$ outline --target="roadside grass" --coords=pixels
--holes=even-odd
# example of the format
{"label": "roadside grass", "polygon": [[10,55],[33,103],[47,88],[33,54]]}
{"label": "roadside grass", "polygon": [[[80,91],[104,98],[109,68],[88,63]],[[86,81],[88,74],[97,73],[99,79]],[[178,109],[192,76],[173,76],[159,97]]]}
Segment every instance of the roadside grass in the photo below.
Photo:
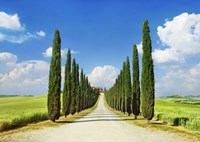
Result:
{"label": "roadside grass", "polygon": [[[144,117],[140,115],[137,120],[134,119],[134,115],[132,113],[129,117],[127,113],[125,113],[125,114],[112,108],[106,103],[105,98],[104,100],[105,106],[111,111],[115,113],[117,116],[131,124],[135,124],[135,125],[143,127],[153,131],[159,131],[168,133],[172,133],[176,135],[178,135],[185,138],[190,142],[200,142],[200,131],[191,130],[186,128],[182,126],[174,126],[169,123],[165,121],[161,120],[158,121],[156,117],[151,121],[151,124],[147,124],[147,120],[143,118]],[[155,113],[158,113],[159,110],[157,109],[161,106],[160,105],[162,106],[162,102],[161,102],[158,100],[156,100]],[[170,107],[170,104],[166,105],[162,107],[166,108]],[[180,107],[178,103],[176,107]],[[166,111],[165,113],[167,113]],[[174,113],[176,113],[175,111]],[[158,102],[160,103],[157,103]]]}
{"label": "roadside grass", "polygon": [[35,123],[30,123],[25,126],[27,127],[22,127],[14,129],[7,131],[0,132],[0,142],[6,142],[12,134],[14,134],[24,132],[35,130],[46,128],[58,127],[62,125],[66,125],[67,124],[72,123],[77,120],[82,118],[95,110],[99,101],[99,98],[98,100],[94,106],[90,108],[80,112],[81,113],[77,113],[73,115],[68,115],[66,118],[63,116],[60,117],[59,120],[56,120],[56,123],[51,122],[53,121],[48,120]]}
{"label": "roadside grass", "polygon": [[[10,130],[29,125],[28,129],[32,129],[44,127],[60,126],[63,123],[71,123],[77,119],[79,119],[83,117],[94,110],[95,109],[97,104],[96,104],[91,108],[83,111],[78,114],[72,115],[68,115],[67,118],[63,117],[63,116],[59,118],[60,119],[55,122],[57,123],[52,123],[52,122],[48,120],[47,106],[47,98],[46,94],[41,96],[26,96],[8,97],[4,97],[0,98],[0,132]],[[30,126],[30,123],[35,123],[37,124],[31,124]],[[48,121],[45,121],[43,120],[47,120]],[[38,123],[36,122],[40,122],[41,123]],[[42,122],[39,121],[43,121],[43,122]]]}

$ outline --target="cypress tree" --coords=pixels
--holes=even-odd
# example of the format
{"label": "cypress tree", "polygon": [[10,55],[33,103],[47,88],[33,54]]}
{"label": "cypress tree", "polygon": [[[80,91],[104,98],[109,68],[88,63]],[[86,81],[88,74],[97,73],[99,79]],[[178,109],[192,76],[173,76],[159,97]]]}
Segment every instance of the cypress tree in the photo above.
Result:
{"label": "cypress tree", "polygon": [[129,116],[130,116],[131,112],[131,93],[132,95],[131,88],[131,81],[130,68],[130,64],[128,56],[126,59],[126,64],[125,75],[126,73],[125,78],[125,85],[126,99],[126,110]]}
{"label": "cypress tree", "polygon": [[133,50],[133,60],[132,64],[133,62],[132,69],[133,84],[132,91],[133,95],[132,99],[133,97],[132,102],[132,111],[135,116],[135,119],[137,119],[138,114],[139,116],[140,110],[140,88],[139,73],[139,67],[138,52],[137,47],[138,46],[134,45]]}
{"label": "cypress tree", "polygon": [[122,78],[122,112],[125,113],[126,111],[126,102],[125,99],[126,101],[125,90],[125,72],[126,64],[124,61],[123,65]]}
{"label": "cypress tree", "polygon": [[61,55],[60,51],[61,47],[61,41],[60,34],[58,30],[56,30],[55,33],[53,42],[53,46],[51,62],[49,76],[48,94],[48,103],[47,101],[48,107],[48,115],[50,120],[54,122],[56,122],[54,121],[60,117],[60,102],[61,84]]}
{"label": "cypress tree", "polygon": [[77,63],[76,70],[76,112],[78,112],[79,114],[80,110],[80,92],[79,79],[79,66]]}
{"label": "cypress tree", "polygon": [[77,94],[76,85],[76,75],[77,77],[76,72],[76,61],[77,60],[73,59],[72,64],[72,72],[71,87],[71,105],[70,112],[72,115],[76,113],[76,92]]}
{"label": "cypress tree", "polygon": [[63,113],[65,116],[65,117],[69,114],[70,114],[71,98],[71,52],[69,48],[67,55],[67,59],[65,67],[65,79],[63,93],[63,103],[62,107]]}
{"label": "cypress tree", "polygon": [[83,69],[81,69],[80,80],[80,110],[82,111],[84,108],[84,78]]}
{"label": "cypress tree", "polygon": [[154,91],[154,87],[155,83],[154,78],[154,71],[152,55],[151,56],[152,48],[150,34],[150,30],[148,25],[148,21],[146,20],[143,25],[143,39],[142,43],[143,47],[142,66],[142,77],[141,81],[142,93],[142,111],[144,118],[146,118],[148,122],[153,118],[154,114],[154,98],[155,100]]}

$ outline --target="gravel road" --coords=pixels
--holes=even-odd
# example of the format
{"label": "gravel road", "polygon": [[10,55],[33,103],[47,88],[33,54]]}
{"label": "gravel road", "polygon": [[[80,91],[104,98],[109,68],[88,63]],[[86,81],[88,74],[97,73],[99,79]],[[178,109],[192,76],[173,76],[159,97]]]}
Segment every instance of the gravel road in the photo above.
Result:
{"label": "gravel road", "polygon": [[161,132],[153,132],[144,128],[139,127],[128,123],[118,117],[106,108],[103,101],[103,93],[100,97],[99,103],[96,109],[91,113],[83,118],[78,120],[73,123],[54,128],[45,128],[45,129],[29,131],[29,132],[15,134],[10,137],[9,141],[14,142],[182,142],[186,140],[173,134],[169,134]]}

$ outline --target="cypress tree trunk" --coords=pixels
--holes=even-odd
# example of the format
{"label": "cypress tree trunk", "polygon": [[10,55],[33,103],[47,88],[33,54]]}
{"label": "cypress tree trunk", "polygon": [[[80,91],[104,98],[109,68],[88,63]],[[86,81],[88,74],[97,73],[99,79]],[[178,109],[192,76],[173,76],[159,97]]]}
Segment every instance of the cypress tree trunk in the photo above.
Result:
{"label": "cypress tree trunk", "polygon": [[131,94],[132,96],[131,89],[131,81],[130,68],[130,64],[129,59],[127,56],[126,62],[126,66],[125,73],[126,73],[125,77],[126,75],[125,80],[125,84],[126,88],[125,86],[126,98],[126,110],[129,116],[130,116],[131,112]]}
{"label": "cypress tree trunk", "polygon": [[133,52],[133,64],[132,69],[133,67],[132,71],[133,75],[132,74],[133,80],[133,85],[132,89],[133,89],[132,93],[133,93],[132,105],[132,109],[134,116],[135,114],[135,119],[137,119],[138,114],[139,116],[140,110],[140,88],[139,73],[139,67],[138,52],[137,47],[138,46],[134,45]]}
{"label": "cypress tree trunk", "polygon": [[63,93],[63,103],[62,107],[63,113],[65,116],[65,117],[69,114],[70,114],[71,98],[71,52],[69,48],[67,55],[67,59],[65,67],[65,79]]}
{"label": "cypress tree trunk", "polygon": [[146,118],[148,121],[152,119],[154,115],[154,87],[155,83],[154,78],[154,71],[152,55],[151,54],[152,50],[150,34],[149,34],[150,32],[148,24],[148,21],[144,21],[143,28],[143,42],[142,40],[143,48],[142,65],[142,78],[141,82],[142,92],[142,111],[144,118]]}
{"label": "cypress tree trunk", "polygon": [[76,90],[77,92],[76,87],[76,61],[77,60],[73,59],[72,66],[72,76],[71,85],[72,83],[71,90],[71,106],[70,110],[71,108],[70,112],[72,115],[76,113],[76,92],[77,94]]}
{"label": "cypress tree trunk", "polygon": [[56,122],[54,121],[60,117],[60,97],[61,89],[60,91],[61,85],[61,52],[60,54],[61,43],[60,34],[58,30],[56,30],[55,33],[53,42],[53,46],[51,62],[49,76],[48,94],[48,103],[47,101],[48,107],[48,115],[50,120],[54,122]]}

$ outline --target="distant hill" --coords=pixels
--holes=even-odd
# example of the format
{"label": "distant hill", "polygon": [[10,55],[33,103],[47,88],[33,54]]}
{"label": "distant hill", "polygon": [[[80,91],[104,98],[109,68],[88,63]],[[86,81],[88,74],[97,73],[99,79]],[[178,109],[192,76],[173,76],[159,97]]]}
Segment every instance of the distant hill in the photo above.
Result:
{"label": "distant hill", "polygon": [[161,99],[167,101],[169,101],[177,103],[192,104],[196,105],[200,105],[200,96],[185,96],[175,95],[171,95],[173,96],[168,96],[160,98]]}
{"label": "distant hill", "polygon": [[0,95],[0,98],[7,97],[17,97],[21,96],[28,97],[32,97],[32,95]]}

